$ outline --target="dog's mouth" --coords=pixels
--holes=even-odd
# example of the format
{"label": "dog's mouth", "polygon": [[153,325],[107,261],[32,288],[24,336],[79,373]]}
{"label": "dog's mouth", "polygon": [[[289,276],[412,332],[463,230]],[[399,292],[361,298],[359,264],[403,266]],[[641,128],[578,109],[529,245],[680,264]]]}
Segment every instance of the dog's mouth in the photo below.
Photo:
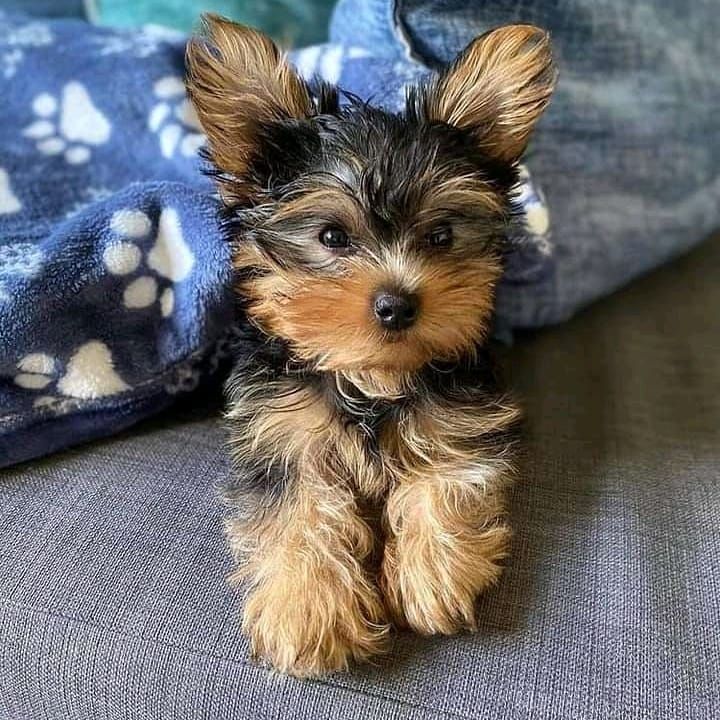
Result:
{"label": "dog's mouth", "polygon": [[407,343],[412,333],[412,330],[400,330],[396,331],[383,333],[381,340],[382,343],[388,345],[397,345],[403,343]]}

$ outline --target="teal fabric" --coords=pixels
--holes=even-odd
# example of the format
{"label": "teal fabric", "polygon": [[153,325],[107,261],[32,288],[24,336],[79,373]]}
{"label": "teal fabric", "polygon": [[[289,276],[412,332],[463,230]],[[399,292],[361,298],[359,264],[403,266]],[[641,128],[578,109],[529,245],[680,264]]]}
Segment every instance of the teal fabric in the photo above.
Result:
{"label": "teal fabric", "polygon": [[327,30],[334,0],[108,0],[96,0],[97,19],[102,24],[126,27],[135,27],[145,24],[162,24],[188,32],[195,26],[201,13],[210,11],[218,13],[240,22],[260,28],[288,46],[296,46],[325,41],[327,37]]}
{"label": "teal fabric", "polygon": [[0,0],[0,10],[13,11],[22,11],[23,13],[37,17],[55,18],[56,17],[86,17],[86,3],[81,0]]}

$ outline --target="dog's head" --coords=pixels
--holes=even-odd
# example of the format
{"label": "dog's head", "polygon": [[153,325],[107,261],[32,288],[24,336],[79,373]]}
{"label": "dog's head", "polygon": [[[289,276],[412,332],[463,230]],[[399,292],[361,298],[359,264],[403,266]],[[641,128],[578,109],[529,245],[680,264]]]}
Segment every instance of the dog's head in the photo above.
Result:
{"label": "dog's head", "polygon": [[267,334],[287,340],[295,355],[322,370],[412,372],[432,360],[453,360],[472,350],[487,332],[510,210],[517,163],[552,92],[555,78],[547,33],[528,25],[503,26],[474,40],[447,69],[435,79],[409,91],[406,111],[393,115],[354,99],[341,107],[336,89],[321,85],[314,94],[265,35],[211,15],[205,20],[205,37],[192,40],[188,48],[188,89],[208,138],[208,151],[236,236],[234,257],[239,287],[251,319]]}

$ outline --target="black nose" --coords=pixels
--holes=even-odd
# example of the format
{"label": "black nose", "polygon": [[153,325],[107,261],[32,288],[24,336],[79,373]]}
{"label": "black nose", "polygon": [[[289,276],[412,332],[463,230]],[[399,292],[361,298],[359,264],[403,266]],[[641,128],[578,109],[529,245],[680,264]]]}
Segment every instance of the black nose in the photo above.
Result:
{"label": "black nose", "polygon": [[410,327],[415,321],[417,317],[418,305],[416,297],[408,294],[398,294],[386,292],[381,292],[376,296],[374,304],[374,312],[377,319],[384,328],[391,330],[401,330]]}

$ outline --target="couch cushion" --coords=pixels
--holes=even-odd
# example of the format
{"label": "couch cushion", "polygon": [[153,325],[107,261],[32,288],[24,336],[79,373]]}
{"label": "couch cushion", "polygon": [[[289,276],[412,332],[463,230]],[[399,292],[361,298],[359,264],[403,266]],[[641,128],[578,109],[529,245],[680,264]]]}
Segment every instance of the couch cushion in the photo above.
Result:
{"label": "couch cushion", "polygon": [[501,584],[480,601],[478,634],[426,640],[406,633],[396,639],[392,653],[376,665],[314,682],[278,677],[252,662],[238,627],[238,601],[223,580],[232,567],[221,537],[222,506],[214,485],[228,476],[217,412],[184,410],[109,441],[3,473],[0,492],[0,717],[63,720],[294,718],[553,718],[712,718],[720,715],[720,640],[720,538],[720,336],[718,328],[720,236],[690,255],[596,306],[564,326],[526,336],[502,354],[507,371],[528,409],[528,426],[523,471],[513,494],[514,550]]}

